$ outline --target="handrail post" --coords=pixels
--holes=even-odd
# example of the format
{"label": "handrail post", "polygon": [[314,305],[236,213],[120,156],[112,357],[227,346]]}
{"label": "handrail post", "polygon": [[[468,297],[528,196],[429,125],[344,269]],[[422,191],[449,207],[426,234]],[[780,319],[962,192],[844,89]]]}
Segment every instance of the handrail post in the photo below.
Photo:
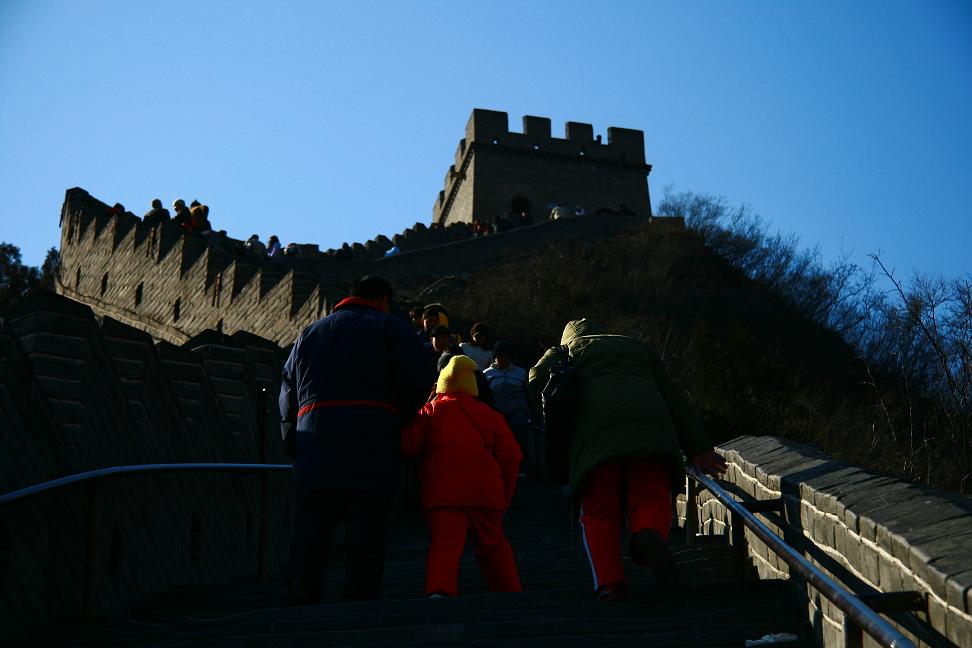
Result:
{"label": "handrail post", "polygon": [[733,572],[737,585],[744,585],[746,578],[746,570],[748,559],[748,549],[745,537],[745,527],[741,516],[733,510],[730,516]]}
{"label": "handrail post", "polygon": [[87,520],[84,571],[82,585],[81,617],[84,624],[93,624],[95,612],[98,548],[99,491],[99,479],[92,479],[89,485],[87,496]]}
{"label": "handrail post", "polygon": [[[260,517],[258,559],[258,578],[260,582],[265,582],[268,576],[269,566],[269,510],[270,506],[269,493],[269,474],[263,473],[260,479]],[[269,441],[265,423],[268,408],[267,401],[268,393],[266,387],[258,386],[256,395],[257,411],[256,429],[259,439],[260,460],[265,463],[268,459]]]}
{"label": "handrail post", "polygon": [[698,494],[698,486],[695,480],[690,476],[686,474],[686,506],[685,539],[687,547],[695,544],[699,527],[698,504],[697,500]]}
{"label": "handrail post", "polygon": [[270,506],[269,489],[269,474],[262,474],[260,482],[260,518],[259,541],[258,568],[258,577],[261,582],[267,581],[269,569],[269,561],[268,557],[269,551],[269,510]]}
{"label": "handrail post", "polygon": [[842,625],[844,644],[844,648],[862,648],[863,644],[863,631],[860,625],[854,622],[849,615],[845,614]]}

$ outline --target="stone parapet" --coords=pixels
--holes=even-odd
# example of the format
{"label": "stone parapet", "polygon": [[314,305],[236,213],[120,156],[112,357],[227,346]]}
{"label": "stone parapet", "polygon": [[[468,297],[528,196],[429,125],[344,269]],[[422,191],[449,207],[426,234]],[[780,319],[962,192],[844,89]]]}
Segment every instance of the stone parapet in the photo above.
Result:
{"label": "stone parapet", "polygon": [[[739,500],[784,499],[783,515],[769,514],[760,519],[817,566],[855,593],[917,591],[925,597],[928,608],[918,613],[891,615],[896,625],[922,645],[972,645],[972,498],[931,490],[906,481],[836,461],[814,448],[774,437],[740,437],[720,446],[731,465],[724,481]],[[843,614],[813,588],[793,579],[807,606],[807,615],[822,646],[843,646]],[[790,578],[788,566],[747,530],[751,568],[762,578]],[[730,520],[727,510],[707,493],[699,495],[700,524],[705,533],[728,534]],[[685,514],[684,494],[678,503],[682,522]]]}
{"label": "stone parapet", "polygon": [[[70,189],[62,211],[61,278],[57,292],[90,306],[97,313],[149,332],[153,337],[179,346],[208,328],[227,334],[248,331],[282,345],[290,345],[302,329],[330,310],[347,292],[354,279],[366,274],[381,274],[399,286],[428,284],[447,274],[468,273],[530,254],[546,245],[582,241],[619,232],[645,220],[630,216],[608,215],[549,221],[475,239],[464,222],[448,227],[426,227],[418,224],[391,239],[381,236],[345,254],[334,251],[280,259],[261,258],[243,248],[243,243],[222,233],[185,235],[175,224],[150,226],[131,214],[110,214],[110,208],[81,189]],[[651,226],[678,226],[674,219],[652,219]],[[383,255],[394,243],[401,253],[389,257]]]}
{"label": "stone parapet", "polygon": [[[277,399],[284,350],[269,341],[244,334],[232,337],[209,332],[181,347],[155,342],[149,334],[108,317],[97,319],[87,306],[43,290],[32,294],[0,315],[0,492],[5,493],[74,473],[119,465],[200,461],[287,463],[279,437]],[[133,603],[183,584],[226,581],[257,574],[260,539],[260,476],[182,473],[108,478],[99,483],[94,572],[96,615],[124,615]],[[16,640],[27,629],[80,614],[82,585],[85,572],[89,485],[78,484],[0,507],[0,623],[6,639]],[[267,512],[269,568],[279,569],[286,557],[292,502],[289,475],[275,474],[267,479],[273,504]]]}

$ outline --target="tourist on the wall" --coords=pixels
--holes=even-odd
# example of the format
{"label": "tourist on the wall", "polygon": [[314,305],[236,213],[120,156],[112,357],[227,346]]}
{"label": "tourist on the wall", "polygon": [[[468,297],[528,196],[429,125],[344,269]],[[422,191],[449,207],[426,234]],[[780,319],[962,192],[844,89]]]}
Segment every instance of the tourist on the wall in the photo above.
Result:
{"label": "tourist on the wall", "polygon": [[529,464],[533,459],[533,445],[531,441],[531,425],[528,392],[528,378],[526,370],[515,365],[512,360],[512,349],[507,341],[498,341],[493,348],[494,360],[484,373],[489,383],[497,408],[504,416],[521,447],[530,459]]}
{"label": "tourist on the wall", "polygon": [[429,333],[433,327],[440,325],[449,326],[449,316],[444,306],[439,303],[426,304],[423,313],[423,327]]}
{"label": "tourist on the wall", "polygon": [[193,231],[203,234],[209,234],[212,230],[210,222],[208,218],[209,209],[207,205],[197,205],[190,209],[190,215],[192,219]]}
{"label": "tourist on the wall", "polygon": [[292,258],[296,258],[300,256],[300,248],[296,243],[292,242],[286,246],[283,251],[284,255]]}
{"label": "tourist on the wall", "polygon": [[268,240],[267,247],[267,256],[271,258],[276,257],[281,254],[282,248],[279,239],[276,235],[271,235]]}
{"label": "tourist on the wall", "polygon": [[[631,555],[638,565],[650,566],[657,582],[670,587],[678,584],[678,569],[666,546],[672,515],[672,493],[684,486],[684,454],[697,469],[714,475],[725,471],[726,462],[713,448],[693,408],[670,377],[659,357],[642,343],[630,337],[606,334],[589,319],[568,322],[560,342],[568,348],[569,365],[575,368],[578,396],[569,431],[559,431],[567,438],[557,439],[548,425],[546,444],[565,442],[570,491],[580,506],[580,526],[593,575],[596,598],[602,601],[623,600],[630,594],[624,575],[620,548],[622,523],[627,520]],[[530,371],[530,390],[537,395],[546,386],[551,370],[560,362],[560,350],[552,347]]]}
{"label": "tourist on the wall", "polygon": [[512,501],[522,454],[503,417],[477,399],[476,365],[470,358],[460,355],[452,358],[440,374],[436,387],[437,397],[423,407],[411,424],[402,431],[402,454],[407,457],[422,456],[420,504],[429,529],[430,541],[426,565],[425,594],[431,597],[450,597],[458,595],[458,577],[460,560],[464,549],[467,531],[471,533],[476,557],[486,576],[488,588],[493,592],[519,592],[521,586],[512,550],[503,530],[503,516]]}
{"label": "tourist on the wall", "polygon": [[353,284],[351,296],[337,304],[332,313],[306,328],[298,337],[283,370],[280,395],[281,427],[285,446],[295,457],[294,469],[297,503],[289,563],[288,590],[290,604],[312,603],[320,600],[331,535],[340,521],[347,524],[345,599],[368,600],[380,597],[389,509],[399,484],[400,432],[425,400],[435,376],[406,320],[389,314],[393,288],[379,277],[365,277]]}
{"label": "tourist on the wall", "polygon": [[160,223],[163,224],[170,222],[170,214],[168,210],[164,209],[162,201],[157,198],[152,201],[151,205],[152,209],[143,216],[143,222],[150,227]]}
{"label": "tourist on the wall", "polygon": [[353,251],[350,245],[346,241],[339,250],[337,250],[335,254],[336,257],[343,260],[349,260],[353,259]]}
{"label": "tourist on the wall", "polygon": [[259,238],[258,234],[252,234],[244,245],[244,248],[261,258],[265,257],[267,253],[267,249],[264,243]]}
{"label": "tourist on the wall", "polygon": [[493,354],[489,347],[489,339],[488,330],[485,324],[481,322],[478,322],[473,324],[470,330],[470,342],[464,342],[460,344],[461,352],[475,361],[480,371],[484,371],[489,368],[493,361]]}
{"label": "tourist on the wall", "polygon": [[461,349],[455,344],[450,329],[444,325],[439,325],[432,330],[429,336],[432,347],[437,359],[441,358],[443,354],[449,353],[453,355],[457,355],[462,353]]}
{"label": "tourist on the wall", "polygon": [[176,199],[173,204],[173,211],[175,215],[173,218],[173,222],[178,225],[186,232],[192,232],[192,221],[190,213],[183,199]]}
{"label": "tourist on the wall", "polygon": [[497,217],[496,218],[493,223],[493,232],[496,233],[508,231],[514,226],[507,214],[505,213]]}
{"label": "tourist on the wall", "polygon": [[490,228],[486,223],[479,219],[475,219],[473,222],[473,237],[476,238],[484,236],[489,234]]}

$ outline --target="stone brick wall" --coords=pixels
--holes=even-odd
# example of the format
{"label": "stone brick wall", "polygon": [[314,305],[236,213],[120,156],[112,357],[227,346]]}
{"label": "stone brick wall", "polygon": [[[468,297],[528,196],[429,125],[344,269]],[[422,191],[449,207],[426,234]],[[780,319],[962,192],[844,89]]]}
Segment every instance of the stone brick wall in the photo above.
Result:
{"label": "stone brick wall", "polygon": [[[269,341],[243,334],[233,337],[204,334],[181,348],[164,342],[156,345],[148,334],[107,317],[98,320],[87,306],[54,294],[39,291],[1,314],[0,328],[0,492],[7,492],[76,472],[126,464],[205,461],[286,463],[279,440],[276,398],[284,350]],[[260,478],[252,475],[182,474],[116,477],[101,481],[98,492],[96,613],[122,614],[131,603],[182,584],[216,582],[257,574],[260,519]],[[0,507],[0,625],[11,638],[31,627],[80,614],[89,487],[81,484]],[[289,474],[276,474],[268,480],[272,503],[268,511],[270,569],[278,569],[286,557],[292,501]]]}
{"label": "stone brick wall", "polygon": [[[922,645],[972,646],[972,498],[930,490],[905,481],[836,461],[815,449],[774,437],[741,437],[721,446],[731,466],[725,480],[738,498],[754,500],[784,498],[785,513],[761,516],[771,529],[803,553],[806,558],[855,593],[908,591],[924,592],[928,608],[916,615],[893,615],[895,624]],[[823,646],[843,646],[842,613],[810,586],[793,580],[807,606],[807,617]],[[762,578],[790,578],[788,566],[747,530],[751,568]],[[730,523],[728,512],[706,492],[699,496],[700,521],[705,533],[727,534]],[[684,522],[684,494],[679,501],[680,516]]]}
{"label": "stone brick wall", "polygon": [[[62,212],[62,266],[59,293],[90,306],[95,312],[148,332],[154,338],[180,345],[202,331],[211,329],[230,334],[245,330],[285,346],[293,342],[299,332],[345,296],[355,277],[375,273],[386,277],[398,286],[423,286],[447,274],[466,273],[530,253],[541,247],[615,234],[645,220],[630,216],[598,216],[551,221],[480,238],[472,238],[467,224],[430,228],[417,224],[391,239],[382,236],[353,248],[353,258],[344,258],[335,251],[321,253],[310,250],[301,258],[263,259],[242,250],[242,243],[219,232],[207,237],[198,234],[186,235],[175,225],[149,227],[133,214],[110,215],[108,206],[81,189],[68,190]],[[403,253],[388,258],[382,255],[394,243]],[[677,219],[654,219],[661,225],[681,224]]]}
{"label": "stone brick wall", "polygon": [[607,143],[595,138],[591,124],[566,122],[564,138],[551,137],[551,119],[531,116],[523,117],[523,133],[509,131],[507,113],[474,108],[456,151],[455,162],[450,166],[433,208],[433,222],[446,225],[479,219],[490,222],[501,214],[514,210],[514,198],[518,205],[527,205],[535,223],[548,217],[551,203],[572,207],[582,206],[592,213],[602,208],[616,211],[622,204],[642,217],[652,216],[647,179],[651,169],[645,162],[643,131],[612,127],[607,129]]}

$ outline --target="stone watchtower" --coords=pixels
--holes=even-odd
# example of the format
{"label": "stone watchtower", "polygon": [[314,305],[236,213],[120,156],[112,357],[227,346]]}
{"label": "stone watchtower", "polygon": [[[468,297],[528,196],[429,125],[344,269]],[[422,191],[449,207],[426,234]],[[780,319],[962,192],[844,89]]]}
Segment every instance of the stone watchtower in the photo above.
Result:
{"label": "stone watchtower", "polygon": [[645,162],[643,131],[612,127],[607,129],[607,143],[603,143],[600,136],[594,137],[592,124],[566,122],[565,138],[552,137],[550,118],[523,116],[523,133],[509,132],[507,113],[474,108],[445,180],[445,189],[440,191],[433,209],[433,222],[441,225],[478,220],[491,223],[500,214],[528,212],[535,222],[546,219],[552,206],[582,207],[592,214],[628,210],[644,217],[651,216],[647,177],[652,167]]}

